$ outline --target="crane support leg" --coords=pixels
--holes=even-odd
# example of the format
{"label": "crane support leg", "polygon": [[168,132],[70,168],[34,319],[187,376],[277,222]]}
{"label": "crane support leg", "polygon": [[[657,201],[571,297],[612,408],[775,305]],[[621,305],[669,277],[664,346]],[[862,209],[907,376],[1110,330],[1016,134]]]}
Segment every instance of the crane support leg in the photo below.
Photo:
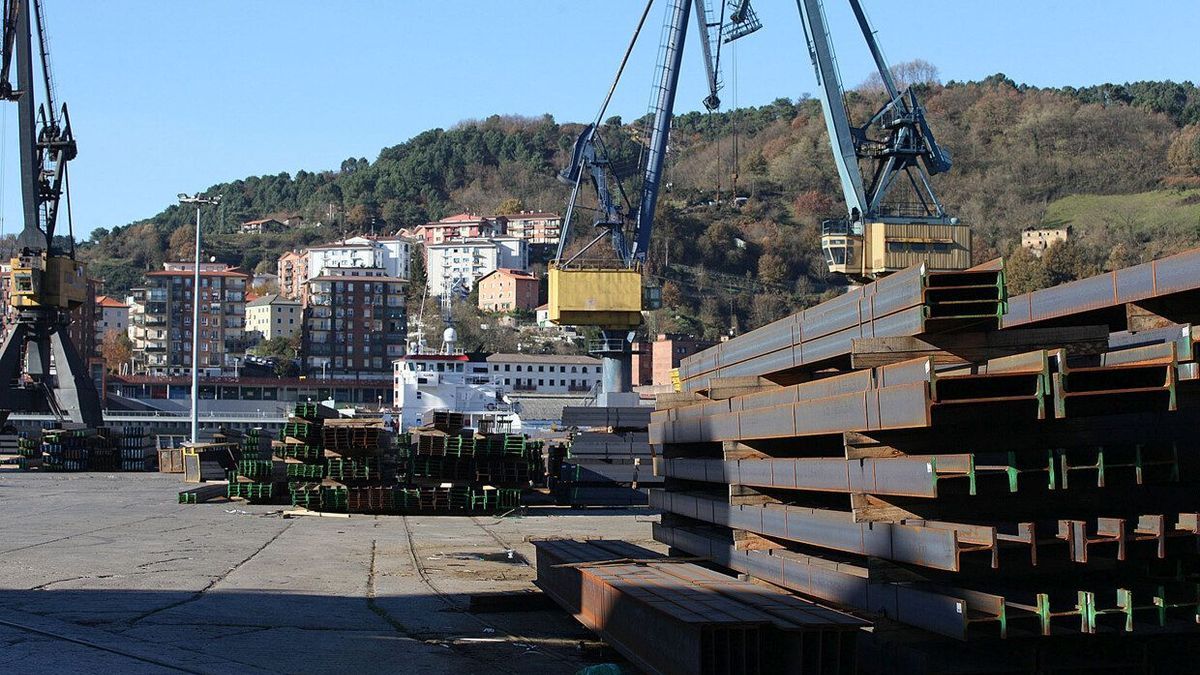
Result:
{"label": "crane support leg", "polygon": [[[32,320],[25,317],[14,325],[0,348],[0,403],[7,410],[57,414],[60,410],[68,420],[95,429],[103,424],[99,395],[78,352],[65,332],[65,326],[53,316],[41,315]],[[35,386],[25,386],[19,381],[23,373],[28,374]],[[57,377],[52,377],[50,371],[52,353]]]}
{"label": "crane support leg", "polygon": [[632,333],[626,329],[617,330],[606,329],[601,331],[601,341],[590,350],[592,355],[601,359],[601,393],[596,403],[600,406],[620,406],[637,405],[639,397],[632,390]]}
{"label": "crane support leg", "polygon": [[51,344],[57,371],[57,386],[53,394],[63,411],[72,421],[80,423],[89,428],[97,428],[103,426],[102,407],[96,388],[77,350],[67,335],[61,330],[56,330],[51,337]]}

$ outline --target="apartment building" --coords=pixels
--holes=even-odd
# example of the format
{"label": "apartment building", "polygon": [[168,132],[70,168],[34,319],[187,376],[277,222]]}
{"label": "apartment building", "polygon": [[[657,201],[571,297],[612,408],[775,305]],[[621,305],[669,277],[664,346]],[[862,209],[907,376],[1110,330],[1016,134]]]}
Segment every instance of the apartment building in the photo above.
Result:
{"label": "apartment building", "polygon": [[530,245],[557,245],[561,237],[562,218],[559,214],[546,212],[522,211],[518,213],[497,215],[492,217],[494,221],[502,223],[506,235],[525,239]]}
{"label": "apartment building", "polygon": [[598,386],[601,378],[601,360],[592,357],[569,355],[506,354],[490,354],[486,359],[493,380],[519,393],[562,394],[585,394]]}
{"label": "apartment building", "polygon": [[498,236],[505,233],[502,221],[469,213],[462,213],[437,221],[433,221],[417,227],[411,231],[413,236],[419,239],[427,246],[463,239]]}
{"label": "apartment building", "polygon": [[281,256],[277,265],[279,291],[285,298],[304,300],[305,284],[310,280],[323,274],[326,269],[337,268],[378,268],[383,270],[385,275],[406,280],[410,278],[411,255],[415,244],[414,239],[397,235],[381,237],[369,236],[357,236],[297,251],[291,251]]}
{"label": "apartment building", "polygon": [[308,257],[306,251],[293,250],[285,253],[280,257],[277,264],[278,289],[281,296],[291,299],[301,299],[305,283],[308,277]]}
{"label": "apartment building", "polygon": [[457,287],[464,293],[469,292],[480,278],[495,270],[502,268],[523,272],[529,269],[529,250],[526,240],[512,237],[491,237],[487,238],[471,238],[426,246],[426,276],[430,295],[439,296]]}
{"label": "apartment building", "polygon": [[349,268],[327,267],[306,283],[303,343],[304,366],[309,375],[325,378],[390,378],[393,360],[404,354],[407,326],[403,289],[406,279],[388,275],[383,268]]}
{"label": "apartment building", "polygon": [[[199,363],[203,375],[218,375],[225,370],[232,371],[244,349],[245,295],[252,275],[219,263],[202,263],[200,270],[200,288],[194,293],[194,265],[189,262],[166,262],[163,269],[146,273],[145,287],[132,290],[134,302],[141,308],[131,316],[131,336],[133,340],[135,369],[139,372],[155,376],[191,375],[193,328],[199,332]],[[194,297],[199,303],[199,325],[194,327],[192,320]]]}
{"label": "apartment building", "polygon": [[532,311],[538,306],[539,282],[537,277],[527,272],[504,268],[500,268],[484,275],[479,280],[478,306],[481,310],[496,312],[508,312],[517,310]]}
{"label": "apartment building", "polygon": [[248,335],[252,334],[260,340],[279,338],[292,339],[301,336],[304,321],[301,302],[283,297],[278,294],[268,294],[246,303],[246,317],[245,330]]}
{"label": "apartment building", "polygon": [[129,324],[130,307],[125,303],[106,295],[95,296],[95,339],[98,346],[102,343],[105,335],[111,330],[122,332],[127,332]]}
{"label": "apartment building", "polygon": [[671,370],[678,367],[681,360],[686,357],[704,350],[717,344],[711,341],[700,340],[687,336],[672,334],[658,334],[656,339],[650,346],[652,362],[652,385],[668,385],[672,384],[671,375]]}

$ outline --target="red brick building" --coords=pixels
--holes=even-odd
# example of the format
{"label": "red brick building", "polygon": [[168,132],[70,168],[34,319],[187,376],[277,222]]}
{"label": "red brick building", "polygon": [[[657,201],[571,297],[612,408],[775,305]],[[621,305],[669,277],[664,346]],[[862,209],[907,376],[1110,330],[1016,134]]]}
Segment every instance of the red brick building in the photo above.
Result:
{"label": "red brick building", "polygon": [[405,302],[403,291],[405,279],[387,276],[381,268],[327,268],[323,274],[308,281],[307,286],[303,343],[304,368],[311,375],[331,378],[346,377],[391,378],[393,360],[404,354],[407,335]]}

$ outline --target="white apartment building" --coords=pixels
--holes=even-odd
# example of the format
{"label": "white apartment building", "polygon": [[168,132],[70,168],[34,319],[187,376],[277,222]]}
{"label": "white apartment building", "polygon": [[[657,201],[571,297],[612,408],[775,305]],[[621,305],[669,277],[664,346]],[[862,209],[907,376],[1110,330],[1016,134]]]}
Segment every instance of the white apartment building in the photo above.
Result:
{"label": "white apartment building", "polygon": [[503,354],[490,354],[486,359],[492,379],[515,393],[566,394],[584,394],[596,387],[601,380],[601,360],[592,357],[568,355]]}
{"label": "white apartment building", "polygon": [[467,293],[479,278],[501,267],[526,272],[529,266],[529,249],[527,240],[514,237],[492,237],[488,238],[473,238],[426,246],[426,271],[429,293],[438,297],[460,282]]}
{"label": "white apartment building", "polygon": [[112,297],[102,295],[95,298],[96,315],[95,328],[97,345],[102,343],[106,333],[112,330],[128,333],[130,310],[130,306]]}
{"label": "white apartment building", "polygon": [[410,264],[413,241],[399,236],[379,237],[356,236],[328,244],[307,248],[307,263],[304,267],[305,278],[299,283],[324,275],[327,268],[378,268],[383,270],[384,276],[393,277],[406,280],[410,278]]}

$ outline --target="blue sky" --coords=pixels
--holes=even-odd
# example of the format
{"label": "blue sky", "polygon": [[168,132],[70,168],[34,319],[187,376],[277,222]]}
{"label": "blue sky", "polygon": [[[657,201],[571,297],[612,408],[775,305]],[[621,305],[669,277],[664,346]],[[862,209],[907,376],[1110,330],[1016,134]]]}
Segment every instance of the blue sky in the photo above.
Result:
{"label": "blue sky", "polygon": [[[251,175],[335,168],[350,155],[374,159],[380,150],[428,129],[495,114],[553,115],[562,122],[592,119],[642,8],[644,0],[445,0],[433,3],[410,0],[206,0],[200,3],[177,0],[45,0],[58,95],[69,104],[80,151],[70,174],[77,235],[147,217],[173,202],[176,194]],[[943,80],[978,79],[997,72],[1034,85],[1053,86],[1164,79],[1196,80],[1200,53],[1200,3],[1190,0],[1135,3],[1101,0],[999,2],[972,0],[863,1],[892,64],[920,57],[939,66]],[[737,73],[726,67],[724,102],[746,106],[816,91],[794,1],[755,0],[764,29],[736,44]],[[666,1],[658,0],[609,112],[631,119],[645,112]],[[854,86],[871,71],[870,60],[847,5],[830,0],[827,9],[844,81]],[[16,178],[15,105],[3,105],[3,213],[6,233],[20,228],[20,191]],[[689,36],[677,111],[699,110],[705,84],[694,31]]]}

